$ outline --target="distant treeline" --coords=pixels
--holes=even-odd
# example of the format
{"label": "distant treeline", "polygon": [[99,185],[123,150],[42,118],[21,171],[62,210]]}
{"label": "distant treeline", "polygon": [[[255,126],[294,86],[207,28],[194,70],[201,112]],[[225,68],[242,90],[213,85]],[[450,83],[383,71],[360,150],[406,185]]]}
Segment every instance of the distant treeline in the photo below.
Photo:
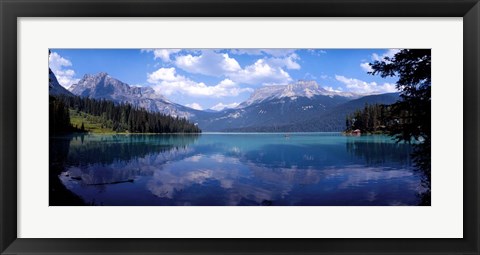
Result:
{"label": "distant treeline", "polygon": [[228,132],[340,132],[345,129],[343,117],[340,116],[339,118],[331,118],[327,117],[318,121],[303,121],[290,124],[281,125],[277,126],[259,126],[236,128],[228,128],[221,131]]}
{"label": "distant treeline", "polygon": [[359,109],[352,113],[346,116],[346,132],[352,131],[357,129],[363,132],[367,133],[388,132],[393,125],[395,120],[392,118],[391,109],[391,105],[373,104],[368,104],[366,103],[363,109]]}
{"label": "distant treeline", "polygon": [[202,131],[195,125],[183,118],[169,116],[164,114],[149,112],[142,108],[138,108],[126,103],[118,104],[108,100],[97,100],[84,97],[58,95],[60,96],[50,96],[50,122],[51,132],[66,132],[74,130],[81,131],[82,128],[72,127],[70,123],[69,109],[71,109],[96,116],[100,116],[103,121],[108,124],[111,129],[116,132],[145,133],[198,133]]}

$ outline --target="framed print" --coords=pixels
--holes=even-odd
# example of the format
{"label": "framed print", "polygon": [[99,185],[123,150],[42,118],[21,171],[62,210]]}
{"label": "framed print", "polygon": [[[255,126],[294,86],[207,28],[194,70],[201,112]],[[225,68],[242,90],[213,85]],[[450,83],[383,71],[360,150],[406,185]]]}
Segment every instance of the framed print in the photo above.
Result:
{"label": "framed print", "polygon": [[459,1],[261,1],[253,2],[221,1],[118,1],[1,1],[1,129],[1,254],[78,254],[287,253],[479,254],[478,193],[479,4],[477,0]]}

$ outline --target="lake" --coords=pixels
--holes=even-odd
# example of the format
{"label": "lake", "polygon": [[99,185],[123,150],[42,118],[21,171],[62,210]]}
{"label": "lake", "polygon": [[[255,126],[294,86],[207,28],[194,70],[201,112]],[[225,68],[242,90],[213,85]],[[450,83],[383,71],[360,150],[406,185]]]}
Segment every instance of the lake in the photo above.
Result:
{"label": "lake", "polygon": [[[101,135],[93,134],[50,138],[50,172],[59,178],[64,187],[90,205],[147,206],[188,206],[192,205],[213,206],[351,206],[374,205],[418,205],[421,199],[420,194],[424,191],[421,172],[415,170],[410,154],[412,149],[410,144],[396,143],[389,136],[376,135],[355,137],[345,136],[340,133],[292,133],[288,134],[274,133],[204,133],[196,135]],[[53,201],[51,196],[50,205],[56,205],[58,201]]]}

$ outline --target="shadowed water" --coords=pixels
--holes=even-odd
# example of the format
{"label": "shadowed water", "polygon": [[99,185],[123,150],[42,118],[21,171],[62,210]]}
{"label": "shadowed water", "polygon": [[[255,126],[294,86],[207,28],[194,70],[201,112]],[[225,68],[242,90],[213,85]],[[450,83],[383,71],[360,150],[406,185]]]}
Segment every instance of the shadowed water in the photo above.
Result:
{"label": "shadowed water", "polygon": [[[51,152],[50,159],[51,168],[59,169],[57,174],[65,187],[89,204],[101,205],[302,205],[418,205],[422,191],[421,174],[413,169],[410,157],[411,146],[407,144],[398,144],[386,136],[344,136],[338,133],[295,133],[286,135],[277,134],[211,134],[189,135],[90,135],[71,137],[58,137],[50,139]],[[56,205],[55,201],[50,201],[50,205]]]}

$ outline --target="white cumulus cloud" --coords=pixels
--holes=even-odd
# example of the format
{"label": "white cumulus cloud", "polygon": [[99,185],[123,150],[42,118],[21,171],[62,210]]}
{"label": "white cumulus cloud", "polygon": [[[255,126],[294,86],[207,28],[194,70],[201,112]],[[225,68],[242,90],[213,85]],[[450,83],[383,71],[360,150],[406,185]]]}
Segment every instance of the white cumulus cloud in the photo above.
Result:
{"label": "white cumulus cloud", "polygon": [[212,50],[203,50],[201,55],[197,56],[194,56],[190,54],[176,57],[175,64],[178,67],[188,72],[201,74],[213,76],[221,76],[226,73],[235,72],[241,69],[240,65],[235,59],[230,57],[227,53],[217,53]]}
{"label": "white cumulus cloud", "polygon": [[266,60],[270,65],[281,67],[284,67],[288,69],[293,69],[297,70],[301,68],[301,66],[295,61],[300,59],[300,57],[296,54],[292,54],[288,56],[283,58],[270,58]]}
{"label": "white cumulus cloud", "polygon": [[176,93],[184,94],[192,96],[226,97],[227,96],[237,96],[241,93],[246,92],[252,92],[252,88],[241,88],[236,83],[229,79],[225,79],[213,86],[209,86],[202,82],[196,82],[184,76],[177,74],[175,68],[161,68],[154,72],[147,75],[148,76],[147,81],[153,85],[152,88],[159,93],[167,96]]}
{"label": "white cumulus cloud", "polygon": [[186,104],[186,106],[191,108],[194,109],[199,110],[203,110],[202,106],[200,104],[196,103],[191,103],[193,104]]}
{"label": "white cumulus cloud", "polygon": [[211,110],[220,111],[226,109],[234,108],[238,106],[240,104],[235,102],[234,103],[228,104],[219,103],[214,106],[210,108]]}
{"label": "white cumulus cloud", "polygon": [[49,66],[52,71],[55,75],[60,85],[61,85],[66,88],[68,88],[72,85],[78,82],[81,79],[75,78],[75,71],[69,67],[73,66],[70,60],[64,58],[57,53],[56,52],[52,52],[49,57]]}
{"label": "white cumulus cloud", "polygon": [[[289,69],[296,70],[302,68],[297,61],[301,58],[297,54],[293,53],[289,49],[290,54],[285,56],[279,57],[271,56],[258,59],[252,64],[242,68],[236,59],[230,56],[226,53],[219,52],[214,50],[201,50],[199,55],[195,55],[189,54],[175,57],[175,66],[189,73],[200,74],[218,77],[224,77],[238,84],[263,85],[274,84],[285,84],[293,80],[285,70]],[[279,50],[271,50],[278,53]],[[259,50],[262,52],[270,50]]]}
{"label": "white cumulus cloud", "polygon": [[286,84],[292,80],[289,74],[281,67],[272,65],[268,61],[263,59],[259,59],[252,65],[246,67],[238,72],[232,73],[228,75],[231,79],[239,83],[253,84],[257,85],[258,84],[266,85],[273,84]]}
{"label": "white cumulus cloud", "polygon": [[338,81],[344,84],[349,90],[349,91],[361,94],[373,94],[382,93],[397,92],[395,85],[390,83],[378,84],[375,82],[367,82],[360,80],[352,78],[348,78],[344,76],[338,75],[335,76],[335,77],[337,81]]}
{"label": "white cumulus cloud", "polygon": [[[373,53],[371,56],[372,61],[384,61],[384,58],[387,57],[392,58],[396,53],[400,52],[400,49],[389,49],[383,54],[381,54]],[[368,62],[362,62],[360,65],[360,66],[364,71],[369,72],[373,72],[373,70],[371,66],[370,66]]]}
{"label": "white cumulus cloud", "polygon": [[361,63],[360,65],[363,70],[367,72],[373,72],[373,70],[369,63],[367,62],[363,62],[365,63]]}
{"label": "white cumulus cloud", "polygon": [[178,76],[177,77],[175,68],[171,67],[173,68],[161,68],[156,71],[152,73],[148,74],[148,78],[147,81],[151,83],[156,83],[160,81],[175,81],[179,80],[182,76]]}
{"label": "white cumulus cloud", "polygon": [[343,91],[342,88],[338,87],[339,88],[335,89],[334,88],[330,86],[327,86],[323,88],[326,90],[332,92],[341,92]]}
{"label": "white cumulus cloud", "polygon": [[172,61],[171,60],[170,55],[175,54],[181,51],[181,49],[143,49],[140,51],[145,52],[153,52],[154,56],[154,59],[156,59],[160,58],[162,61],[167,63]]}

